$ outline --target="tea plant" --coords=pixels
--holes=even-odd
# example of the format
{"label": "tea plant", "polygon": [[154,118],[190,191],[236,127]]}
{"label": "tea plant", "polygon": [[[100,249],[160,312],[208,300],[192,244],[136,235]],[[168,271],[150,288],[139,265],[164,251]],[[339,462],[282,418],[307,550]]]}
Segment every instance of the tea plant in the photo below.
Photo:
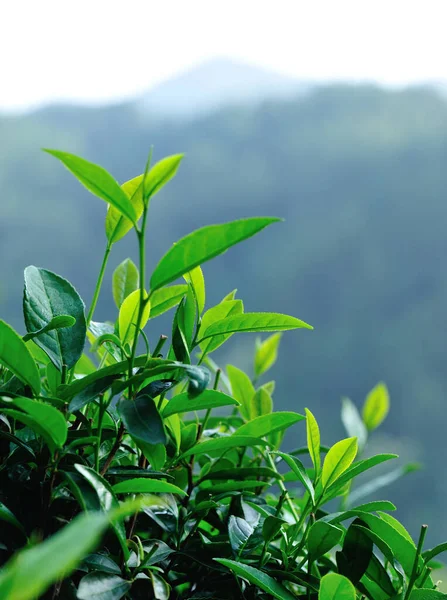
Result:
{"label": "tea plant", "polygon": [[[218,304],[207,309],[202,264],[279,220],[275,218],[251,218],[201,228],[174,244],[146,278],[146,228],[151,199],[176,174],[182,155],[170,156],[151,166],[149,160],[144,173],[120,186],[104,169],[71,154],[49,150],[95,195],[108,202],[105,253],[89,312],[73,286],[58,274],[33,266],[26,268],[23,307],[26,333],[23,337],[0,320],[0,546],[0,599],[17,600],[45,598],[113,600],[124,599],[276,599],[310,598],[346,600],[358,598],[416,600],[445,598],[431,578],[431,569],[440,565],[432,559],[447,548],[446,544],[424,552],[425,525],[416,544],[401,524],[388,513],[396,508],[388,501],[357,502],[364,495],[406,472],[400,468],[350,491],[355,477],[396,457],[391,453],[361,458],[369,433],[382,422],[388,410],[388,393],[381,383],[367,396],[362,417],[353,403],[344,399],[341,415],[349,436],[329,448],[320,444],[320,429],[312,412],[273,411],[274,381],[258,383],[276,360],[282,331],[311,327],[295,317],[280,314],[247,312],[233,290]],[[93,320],[111,250],[132,229],[137,235],[140,265],[126,259],[113,272],[113,296],[118,310],[115,324]],[[244,332],[268,332],[272,334],[256,344],[253,378],[235,366],[218,367],[210,355],[234,334]],[[151,339],[151,320],[175,307],[171,335]],[[292,426],[307,444],[289,452],[281,450],[284,432]],[[338,498],[339,510],[332,512]]]}

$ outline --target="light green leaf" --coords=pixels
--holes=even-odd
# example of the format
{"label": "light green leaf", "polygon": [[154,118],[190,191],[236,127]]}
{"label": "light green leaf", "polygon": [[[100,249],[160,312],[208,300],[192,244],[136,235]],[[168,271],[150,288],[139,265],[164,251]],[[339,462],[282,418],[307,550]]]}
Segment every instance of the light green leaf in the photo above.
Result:
{"label": "light green leaf", "polygon": [[336,488],[340,488],[357,476],[379,464],[398,457],[396,454],[379,454],[367,459],[363,459],[350,466],[329,488],[328,494]]}
{"label": "light green leaf", "polygon": [[35,394],[39,394],[41,386],[40,375],[36,363],[27,346],[20,336],[6,323],[0,319],[0,363],[8,369],[24,383],[30,386],[33,390]]}
{"label": "light green leaf", "polygon": [[194,398],[190,398],[187,393],[183,393],[176,396],[169,400],[162,412],[163,419],[175,414],[199,410],[216,408],[224,406],[238,405],[238,401],[221,392],[213,390],[205,390],[198,396]]}
{"label": "light green leaf", "polygon": [[165,255],[158,264],[152,275],[150,283],[151,293],[157,289],[175,280],[196,267],[224,252],[232,246],[254,235],[272,223],[280,220],[276,218],[249,218],[218,225],[206,226],[188,235],[177,242]]}
{"label": "light green leaf", "polygon": [[357,451],[357,439],[355,438],[347,438],[338,442],[330,448],[325,458],[322,470],[322,480],[323,488],[327,488],[339,478],[349,467],[355,458]]}
{"label": "light green leaf", "polygon": [[363,409],[363,420],[368,430],[371,431],[377,428],[387,416],[389,409],[389,396],[387,388],[384,383],[379,383],[367,395]]}
{"label": "light green leaf", "polygon": [[64,365],[68,368],[72,368],[82,355],[84,349],[86,334],[85,305],[73,286],[65,279],[50,271],[32,266],[25,268],[24,311],[24,315],[27,332],[34,333],[46,327],[55,317],[69,315],[75,319],[75,324],[71,327],[49,331],[41,334],[33,340],[49,357],[55,366],[61,371]]}
{"label": "light green leaf", "polygon": [[226,369],[231,386],[233,397],[241,403],[240,410],[243,417],[248,420],[250,417],[250,404],[256,390],[247,374],[238,368],[232,365],[227,365]]}
{"label": "light green leaf", "polygon": [[[127,343],[131,343],[134,338],[136,331],[136,327],[140,306],[140,290],[135,290],[124,300],[120,308],[118,321],[119,327],[119,333],[120,339],[123,344]],[[150,302],[146,301],[144,307],[140,324],[141,330],[145,326],[149,318],[150,312]],[[147,292],[144,297],[147,301]]]}
{"label": "light green leaf", "polygon": [[32,333],[29,333],[23,336],[23,341],[26,342],[36,337],[37,336],[52,330],[59,329],[67,327],[71,327],[75,324],[76,320],[72,316],[66,315],[61,315],[55,317],[46,325],[39,330]]}
{"label": "light green leaf", "polygon": [[345,577],[336,573],[328,573],[322,578],[318,597],[318,600],[356,600],[356,592],[352,583]]}
{"label": "light green leaf", "polygon": [[179,303],[186,294],[188,290],[188,286],[183,284],[160,288],[154,292],[151,297],[151,304],[150,319],[154,318],[160,315],[179,304]]}
{"label": "light green leaf", "polygon": [[[240,300],[229,300],[227,301],[223,301],[219,304],[207,310],[202,318],[198,337],[200,338],[203,332],[212,324],[229,316],[243,313],[243,302]],[[204,354],[209,354],[222,345],[226,340],[230,338],[232,334],[231,333],[226,335],[217,335],[207,340],[200,345],[201,349]]]}
{"label": "light green leaf", "polygon": [[[124,237],[133,227],[133,222],[124,216],[118,209],[111,205],[109,205],[105,222],[106,235],[110,245],[115,243]],[[143,175],[140,175],[122,184],[121,187],[134,209],[135,215],[135,223],[139,220],[143,211],[142,187]]]}
{"label": "light green leaf", "polygon": [[323,521],[317,521],[311,525],[309,532],[307,541],[309,554],[313,562],[325,554],[340,542],[343,535],[342,529]]}
{"label": "light green leaf", "polygon": [[74,518],[72,522],[42,543],[23,550],[16,554],[0,571],[0,597],[9,600],[33,600],[41,596],[49,587],[52,583],[69,575],[81,561],[99,542],[102,535],[109,523],[107,516],[101,513],[90,512],[82,514]]}
{"label": "light green leaf", "polygon": [[170,180],[176,175],[180,163],[183,158],[183,154],[179,154],[173,155],[164,158],[155,164],[149,171],[144,178],[143,187],[143,192],[145,200],[146,201],[153,196]]}
{"label": "light green leaf", "polygon": [[113,177],[103,168],[82,158],[76,156],[72,154],[55,150],[43,149],[48,153],[60,160],[90,192],[102,199],[117,209],[132,222],[136,224],[136,215],[135,210],[127,195]]}
{"label": "light green leaf", "polygon": [[314,416],[310,410],[305,408],[306,418],[307,444],[310,456],[315,468],[316,476],[318,476],[321,467],[320,446],[320,433],[318,424]]}
{"label": "light green leaf", "polygon": [[201,268],[202,267],[198,266],[188,273],[184,273],[184,278],[187,282],[191,284],[193,289],[197,304],[198,314],[201,315],[204,309],[205,305],[206,298],[205,283],[203,273]]}
{"label": "light green leaf", "polygon": [[265,415],[271,413],[273,409],[273,402],[272,398],[265,388],[260,387],[255,393],[250,402],[249,409],[249,418],[253,419],[259,416]]}
{"label": "light green leaf", "polygon": [[131,293],[139,289],[139,273],[137,268],[131,259],[127,258],[116,268],[113,274],[112,283],[113,298],[118,309],[120,308],[124,301]]}
{"label": "light green leaf", "polygon": [[182,489],[172,484],[166,482],[153,480],[141,477],[124,481],[114,485],[112,489],[116,494],[121,493],[139,494],[156,493],[171,493],[185,496],[186,494]]}
{"label": "light green leaf", "polygon": [[123,579],[119,575],[97,571],[92,571],[83,577],[80,582],[76,596],[78,600],[119,600],[125,596],[131,587],[131,583]]}
{"label": "light green leaf", "polygon": [[181,458],[185,458],[191,455],[197,455],[201,454],[225,451],[231,448],[251,446],[266,446],[268,443],[258,437],[249,436],[233,435],[231,436],[212,439],[198,443],[182,454]]}
{"label": "light green leaf", "polygon": [[[258,569],[232,560],[224,559],[213,559],[217,562],[228,568],[240,577],[251,583],[278,600],[295,600],[295,595],[269,575]],[[353,599],[355,600],[355,595]]]}
{"label": "light green leaf", "polygon": [[233,315],[216,322],[211,325],[202,333],[198,343],[200,344],[206,339],[217,335],[242,332],[277,331],[282,331],[302,328],[313,329],[311,326],[294,317],[277,313],[243,313],[245,314]]}
{"label": "light green leaf", "polygon": [[233,436],[252,436],[263,437],[277,431],[281,431],[304,419],[304,416],[294,412],[279,411],[274,413],[261,416],[256,418],[249,422],[242,425],[234,432]]}
{"label": "light green leaf", "polygon": [[256,377],[259,377],[273,366],[277,359],[278,349],[282,334],[281,333],[277,333],[270,336],[262,342],[258,343],[256,349],[254,363],[254,372]]}

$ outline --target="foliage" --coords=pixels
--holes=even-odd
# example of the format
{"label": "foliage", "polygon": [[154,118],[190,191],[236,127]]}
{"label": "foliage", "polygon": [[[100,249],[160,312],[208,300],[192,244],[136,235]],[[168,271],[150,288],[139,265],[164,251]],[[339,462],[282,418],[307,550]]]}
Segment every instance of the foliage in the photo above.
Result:
{"label": "foliage", "polygon": [[[281,331],[313,328],[295,317],[269,312],[247,312],[233,292],[207,311],[202,264],[279,220],[274,218],[250,218],[204,227],[177,241],[146,278],[146,229],[151,197],[176,174],[182,156],[176,155],[151,166],[149,159],[144,174],[120,186],[106,170],[68,153],[48,151],[70,169],[87,189],[110,204],[106,218],[107,246],[88,315],[76,289],[61,276],[33,266],[25,269],[24,317],[27,333],[22,337],[4,322],[0,322],[0,495],[1,543],[0,597],[10,600],[70,598],[108,600],[151,598],[290,599],[297,597],[327,599],[443,598],[429,575],[445,545],[424,552],[425,525],[417,544],[390,512],[396,507],[385,501],[356,504],[362,488],[350,490],[355,477],[396,456],[388,453],[360,459],[369,435],[388,414],[388,389],[381,383],[368,395],[362,414],[347,400],[341,414],[349,436],[328,447],[321,445],[319,424],[312,412],[273,411],[274,382],[259,385],[258,380],[276,362]],[[106,265],[114,245],[133,228],[139,245],[139,267],[127,259],[116,268],[112,292],[119,312],[114,323],[93,321]],[[232,364],[222,370],[209,354],[235,334],[244,332],[274,332],[256,345],[253,378]],[[173,307],[171,344],[163,355],[167,335],[154,342],[148,334],[152,319]],[[281,451],[284,433],[291,428],[305,428],[308,445],[290,452]],[[369,489],[383,485],[384,475],[368,483]]]}

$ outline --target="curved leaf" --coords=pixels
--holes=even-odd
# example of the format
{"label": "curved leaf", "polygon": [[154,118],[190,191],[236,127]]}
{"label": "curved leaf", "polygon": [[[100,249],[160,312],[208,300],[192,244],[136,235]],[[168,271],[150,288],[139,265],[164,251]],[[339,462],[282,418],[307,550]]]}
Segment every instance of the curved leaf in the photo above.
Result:
{"label": "curved leaf", "polygon": [[379,383],[369,393],[365,401],[363,409],[363,420],[368,430],[370,431],[377,428],[387,416],[389,409],[389,396],[387,388],[384,383]]}
{"label": "curved leaf", "polygon": [[352,583],[345,577],[336,573],[328,573],[322,578],[318,596],[318,600],[356,600],[356,592]]}
{"label": "curved leaf", "polygon": [[294,412],[279,411],[277,412],[260,416],[239,427],[234,433],[233,436],[254,436],[263,437],[277,431],[281,431],[304,419],[304,416]]}
{"label": "curved leaf", "polygon": [[79,584],[77,595],[77,600],[119,600],[125,596],[131,587],[131,583],[114,574],[97,571],[93,571],[82,578]]}
{"label": "curved leaf", "polygon": [[[138,289],[131,293],[123,302],[120,308],[118,321],[119,323],[119,333],[120,339],[123,344],[131,342],[134,338],[140,307],[140,290]],[[150,302],[147,301],[147,292],[143,295],[146,300],[142,314],[140,325],[141,330],[145,326],[149,318],[150,310]]]}
{"label": "curved leaf", "polygon": [[231,448],[251,446],[266,446],[267,442],[257,437],[249,436],[233,435],[231,436],[212,439],[196,444],[181,455],[181,458],[185,458],[191,455],[195,455],[227,450]]}
{"label": "curved leaf", "polygon": [[325,458],[322,470],[322,483],[324,488],[326,488],[336,481],[348,468],[354,460],[357,453],[357,438],[347,438],[340,441],[330,448]]}
{"label": "curved leaf", "polygon": [[314,416],[309,409],[305,408],[306,418],[307,444],[310,456],[315,468],[316,474],[318,475],[321,467],[320,446],[320,433],[318,424]]}
{"label": "curved leaf", "polygon": [[[227,301],[223,301],[219,304],[207,310],[202,318],[198,337],[200,338],[205,330],[214,323],[235,314],[243,314],[243,302],[240,300],[229,300]],[[225,335],[217,335],[207,340],[200,344],[202,352],[205,354],[209,354],[222,345],[226,340],[230,338],[232,334],[230,333]]]}
{"label": "curved leaf", "polygon": [[122,398],[118,405],[118,409],[123,422],[130,435],[137,441],[152,444],[166,444],[166,433],[164,427],[163,421],[156,407],[153,399],[147,395],[142,395],[133,400]]}
{"label": "curved leaf", "polygon": [[174,414],[187,412],[233,405],[239,405],[238,401],[227,395],[221,392],[213,390],[205,390],[200,395],[195,398],[190,398],[188,394],[184,393],[176,396],[169,400],[162,412],[163,419]]}
{"label": "curved leaf", "polygon": [[118,309],[120,308],[124,301],[130,294],[138,289],[139,285],[139,273],[137,268],[131,259],[127,258],[114,270],[112,281],[112,290],[115,303]]}
{"label": "curved leaf", "polygon": [[35,394],[39,394],[41,386],[40,375],[36,363],[27,346],[20,336],[6,323],[0,319],[0,363],[8,369],[24,383],[30,386],[33,390]]}
{"label": "curved leaf", "polygon": [[233,315],[216,322],[211,325],[201,334],[201,338],[198,343],[200,344],[206,339],[217,335],[234,333],[239,332],[281,331],[301,328],[313,329],[313,327],[302,321],[294,317],[277,313],[243,313],[245,314]]}
{"label": "curved leaf", "polygon": [[[124,237],[133,227],[133,222],[124,216],[121,211],[110,204],[106,215],[105,226],[106,235],[110,245],[115,243]],[[133,207],[136,216],[135,223],[141,217],[143,210],[142,185],[143,175],[140,175],[122,184],[121,187]]]}
{"label": "curved leaf", "polygon": [[307,474],[306,470],[300,460],[294,456],[278,451],[276,451],[271,454],[279,455],[286,463],[292,470],[301,482],[309,494],[311,498],[313,504],[315,504],[315,491],[312,482]]}
{"label": "curved leaf", "polygon": [[311,525],[309,532],[307,541],[309,554],[312,561],[316,560],[325,554],[340,542],[343,535],[342,530],[335,526],[323,521],[317,521]]}
{"label": "curved leaf", "polygon": [[282,333],[275,333],[263,341],[258,343],[256,349],[254,361],[254,372],[256,377],[259,377],[272,367],[275,363],[277,358],[279,344],[281,339]]}
{"label": "curved leaf", "polygon": [[186,494],[182,489],[177,486],[170,483],[144,478],[136,478],[127,480],[114,485],[112,489],[116,493],[144,494],[153,493],[170,493],[185,496]]}
{"label": "curved leaf", "polygon": [[155,291],[151,296],[151,304],[150,319],[154,318],[160,315],[179,304],[182,299],[186,294],[188,290],[188,286],[184,284],[180,284],[161,288]]}
{"label": "curved leaf", "polygon": [[32,333],[29,333],[23,336],[23,341],[27,342],[28,341],[41,334],[50,331],[67,327],[71,327],[75,324],[76,320],[72,316],[66,315],[61,315],[55,317],[45,326],[41,329]]}
{"label": "curved leaf", "polygon": [[50,271],[32,266],[25,268],[24,311],[25,322],[28,333],[34,333],[40,330],[50,323],[56,317],[67,314],[76,320],[74,325],[68,328],[52,330],[41,334],[33,340],[49,357],[55,366],[61,371],[64,365],[68,368],[72,368],[82,355],[84,349],[86,334],[85,305],[73,286],[65,279]]}
{"label": "curved leaf", "polygon": [[172,247],[159,262],[152,275],[150,283],[151,293],[157,289],[175,280],[196,267],[224,252],[232,246],[254,235],[269,225],[280,220],[276,218],[249,218],[218,225],[206,226],[188,235],[177,242]]}

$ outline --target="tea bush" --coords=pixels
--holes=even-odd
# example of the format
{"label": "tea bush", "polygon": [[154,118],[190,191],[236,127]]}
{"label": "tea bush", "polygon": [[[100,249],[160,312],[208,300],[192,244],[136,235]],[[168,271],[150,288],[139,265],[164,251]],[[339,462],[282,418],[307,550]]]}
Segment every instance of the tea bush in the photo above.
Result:
{"label": "tea bush", "polygon": [[[26,268],[23,304],[26,333],[23,337],[0,320],[0,554],[0,599],[15,600],[39,598],[92,600],[147,599],[291,599],[350,600],[355,598],[416,600],[446,598],[437,588],[430,571],[440,565],[434,559],[447,545],[424,551],[425,525],[416,544],[401,524],[389,513],[396,509],[388,500],[358,503],[362,496],[405,473],[401,467],[353,489],[353,479],[396,455],[382,454],[361,458],[369,435],[385,418],[389,405],[387,388],[381,383],[367,395],[362,414],[345,398],[341,415],[349,436],[329,448],[320,444],[320,429],[312,412],[273,411],[274,381],[259,382],[276,361],[282,331],[311,327],[295,317],[274,313],[248,313],[234,290],[215,306],[206,308],[205,285],[201,265],[280,219],[255,217],[199,229],[173,245],[146,279],[146,228],[151,198],[175,175],[183,156],[170,156],[151,166],[150,158],[143,174],[120,186],[104,169],[68,153],[50,150],[90,192],[107,202],[105,254],[88,314],[75,288],[59,274],[33,266]],[[118,310],[115,323],[92,320],[112,247],[133,229],[138,240],[139,267],[128,258],[114,270],[112,292]],[[255,345],[253,378],[235,366],[218,367],[210,355],[236,333],[266,332],[271,334]],[[150,320],[174,308],[171,338],[150,339]],[[291,427],[301,428],[306,445],[287,452],[281,449],[285,431]]]}

